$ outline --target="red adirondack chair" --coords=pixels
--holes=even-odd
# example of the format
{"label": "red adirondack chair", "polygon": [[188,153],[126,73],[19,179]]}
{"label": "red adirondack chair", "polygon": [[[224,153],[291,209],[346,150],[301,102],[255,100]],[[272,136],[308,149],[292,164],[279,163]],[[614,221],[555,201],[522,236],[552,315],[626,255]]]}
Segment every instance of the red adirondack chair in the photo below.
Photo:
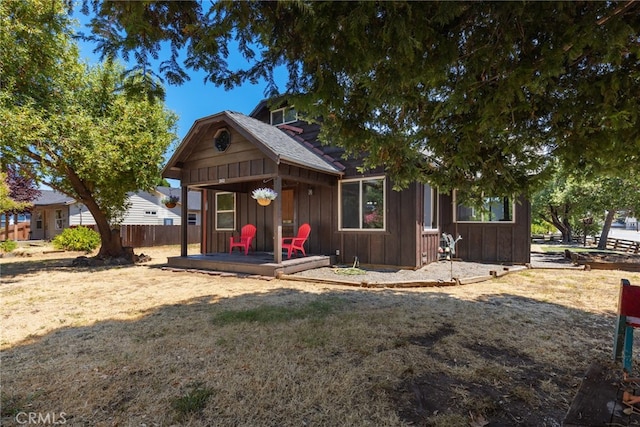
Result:
{"label": "red adirondack chair", "polygon": [[241,230],[241,234],[239,238],[230,237],[230,254],[234,247],[244,248],[245,255],[247,255],[253,239],[256,233],[256,228],[253,224],[248,224],[243,226]]}
{"label": "red adirondack chair", "polygon": [[305,223],[300,226],[296,237],[288,237],[282,238],[282,249],[285,250],[286,249],[288,253],[288,259],[290,259],[292,254],[297,250],[302,252],[303,256],[306,256],[304,245],[310,233],[311,228],[309,224]]}

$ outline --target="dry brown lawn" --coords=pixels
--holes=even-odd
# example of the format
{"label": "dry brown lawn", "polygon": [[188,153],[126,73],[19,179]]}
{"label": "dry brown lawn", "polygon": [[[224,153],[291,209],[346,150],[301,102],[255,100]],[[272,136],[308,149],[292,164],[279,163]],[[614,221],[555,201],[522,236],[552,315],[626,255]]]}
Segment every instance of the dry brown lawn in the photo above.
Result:
{"label": "dry brown lawn", "polygon": [[79,254],[53,254],[0,260],[0,299],[2,366],[2,426],[22,425],[29,413],[74,426],[448,426],[529,426],[560,426],[585,370],[593,360],[610,358],[619,281],[623,277],[640,284],[640,274],[615,271],[567,271],[529,270],[486,282],[457,287],[410,289],[365,289],[276,280],[270,281],[168,272],[159,268],[178,248],[142,249],[155,259],[147,264],[122,267],[70,268],[70,260]]}

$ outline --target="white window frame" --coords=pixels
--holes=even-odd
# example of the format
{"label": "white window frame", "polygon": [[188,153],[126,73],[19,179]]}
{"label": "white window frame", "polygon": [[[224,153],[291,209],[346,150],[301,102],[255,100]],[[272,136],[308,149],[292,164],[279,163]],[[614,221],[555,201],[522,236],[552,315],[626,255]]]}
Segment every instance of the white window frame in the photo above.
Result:
{"label": "white window frame", "polygon": [[[290,106],[269,111],[270,112],[270,124],[276,126],[284,124],[292,123],[298,120],[297,112],[294,107]],[[274,115],[280,112],[282,113],[282,122],[274,123]],[[290,120],[287,120],[287,113],[290,109],[294,111],[294,118]]]}
{"label": "white window frame", "polygon": [[55,212],[54,216],[55,222],[55,229],[58,230],[62,230],[64,227],[64,220],[63,213],[62,209],[56,209]]}
{"label": "white window frame", "polygon": [[43,229],[43,212],[39,210],[34,213],[36,214],[35,221],[35,228],[39,230]]}
{"label": "white window frame", "polygon": [[197,213],[193,212],[188,212],[187,215],[187,224],[190,225],[197,225]]}
{"label": "white window frame", "polygon": [[[435,188],[428,184],[424,184],[423,219],[423,229],[426,231],[436,231],[440,229],[439,206],[439,192],[437,188]],[[429,204],[427,206],[427,200],[429,200]],[[427,207],[429,207],[429,212],[427,212]]]}
{"label": "white window frame", "polygon": [[[481,220],[458,220],[458,210],[457,191],[454,191],[453,206],[453,214],[454,222],[459,223],[472,223],[495,224],[512,224],[516,222],[515,201],[515,197],[507,197],[510,201],[511,209],[511,216],[510,220],[491,220],[485,219],[486,212],[481,212]],[[483,197],[484,200],[497,198],[498,197],[484,196],[484,192]]]}
{"label": "white window frame", "polygon": [[[216,192],[215,195],[215,229],[222,231],[236,231],[236,209],[237,203],[236,194],[231,192]],[[218,197],[222,195],[227,195],[230,194],[233,196],[233,209],[229,210],[219,210],[218,207],[219,203],[218,202]],[[218,226],[218,215],[222,213],[230,213],[231,211],[233,214],[233,223],[231,228],[222,228]]]}
{"label": "white window frame", "polygon": [[[339,223],[338,227],[339,231],[375,232],[386,232],[386,221],[387,217],[386,213],[387,209],[387,181],[385,175],[381,176],[374,176],[358,178],[340,180],[338,187],[338,209]],[[382,211],[383,215],[383,224],[382,228],[363,228],[363,214],[362,210],[363,206],[363,182],[372,180],[381,180],[383,184],[383,207]],[[359,182],[359,193],[358,212],[359,228],[345,228],[342,224],[343,220],[342,209],[343,202],[342,195],[342,185],[344,184],[358,182]]]}

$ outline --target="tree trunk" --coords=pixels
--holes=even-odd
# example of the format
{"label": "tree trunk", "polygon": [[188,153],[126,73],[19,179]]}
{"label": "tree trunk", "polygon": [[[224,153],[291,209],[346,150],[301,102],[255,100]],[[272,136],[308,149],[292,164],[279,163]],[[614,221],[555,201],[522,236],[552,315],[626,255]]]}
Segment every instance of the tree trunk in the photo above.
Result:
{"label": "tree trunk", "polygon": [[111,258],[126,258],[133,262],[133,254],[125,251],[123,247],[121,238],[118,230],[112,230],[106,216],[102,211],[85,184],[74,171],[68,168],[66,172],[70,182],[76,192],[80,197],[81,201],[87,208],[92,215],[96,223],[101,239],[101,246],[97,257],[102,259]]}
{"label": "tree trunk", "polygon": [[564,205],[564,211],[561,219],[560,217],[559,210],[553,206],[549,205],[549,210],[551,217],[551,221],[554,226],[561,232],[562,236],[562,243],[571,243],[572,239],[572,229],[568,219],[568,206]]}
{"label": "tree trunk", "polygon": [[598,243],[597,250],[605,250],[606,248],[607,240],[615,214],[616,210],[611,208],[607,213],[601,234]]}
{"label": "tree trunk", "polygon": [[97,257],[105,259],[108,258],[115,258],[126,257],[126,254],[123,248],[119,230],[111,228],[104,214],[97,205],[94,200],[83,200],[85,205],[94,218],[101,238],[101,246]]}

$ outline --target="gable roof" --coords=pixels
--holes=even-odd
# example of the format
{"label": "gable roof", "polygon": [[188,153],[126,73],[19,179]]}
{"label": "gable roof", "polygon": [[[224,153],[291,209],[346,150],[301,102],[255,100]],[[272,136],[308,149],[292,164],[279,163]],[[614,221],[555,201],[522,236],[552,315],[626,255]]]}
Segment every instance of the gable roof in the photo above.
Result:
{"label": "gable roof", "polygon": [[277,163],[285,163],[334,175],[342,175],[343,166],[318,152],[279,128],[243,114],[227,110],[213,115],[196,120],[178,148],[165,166],[162,175],[171,178],[179,178],[179,162],[183,156],[188,154],[187,148],[195,137],[199,128],[204,125],[219,122],[223,122],[232,127],[246,138],[272,160]]}
{"label": "gable roof", "polygon": [[53,190],[40,190],[40,196],[36,198],[33,202],[33,206],[40,206],[63,205],[70,205],[75,203],[75,199],[57,191]]}

